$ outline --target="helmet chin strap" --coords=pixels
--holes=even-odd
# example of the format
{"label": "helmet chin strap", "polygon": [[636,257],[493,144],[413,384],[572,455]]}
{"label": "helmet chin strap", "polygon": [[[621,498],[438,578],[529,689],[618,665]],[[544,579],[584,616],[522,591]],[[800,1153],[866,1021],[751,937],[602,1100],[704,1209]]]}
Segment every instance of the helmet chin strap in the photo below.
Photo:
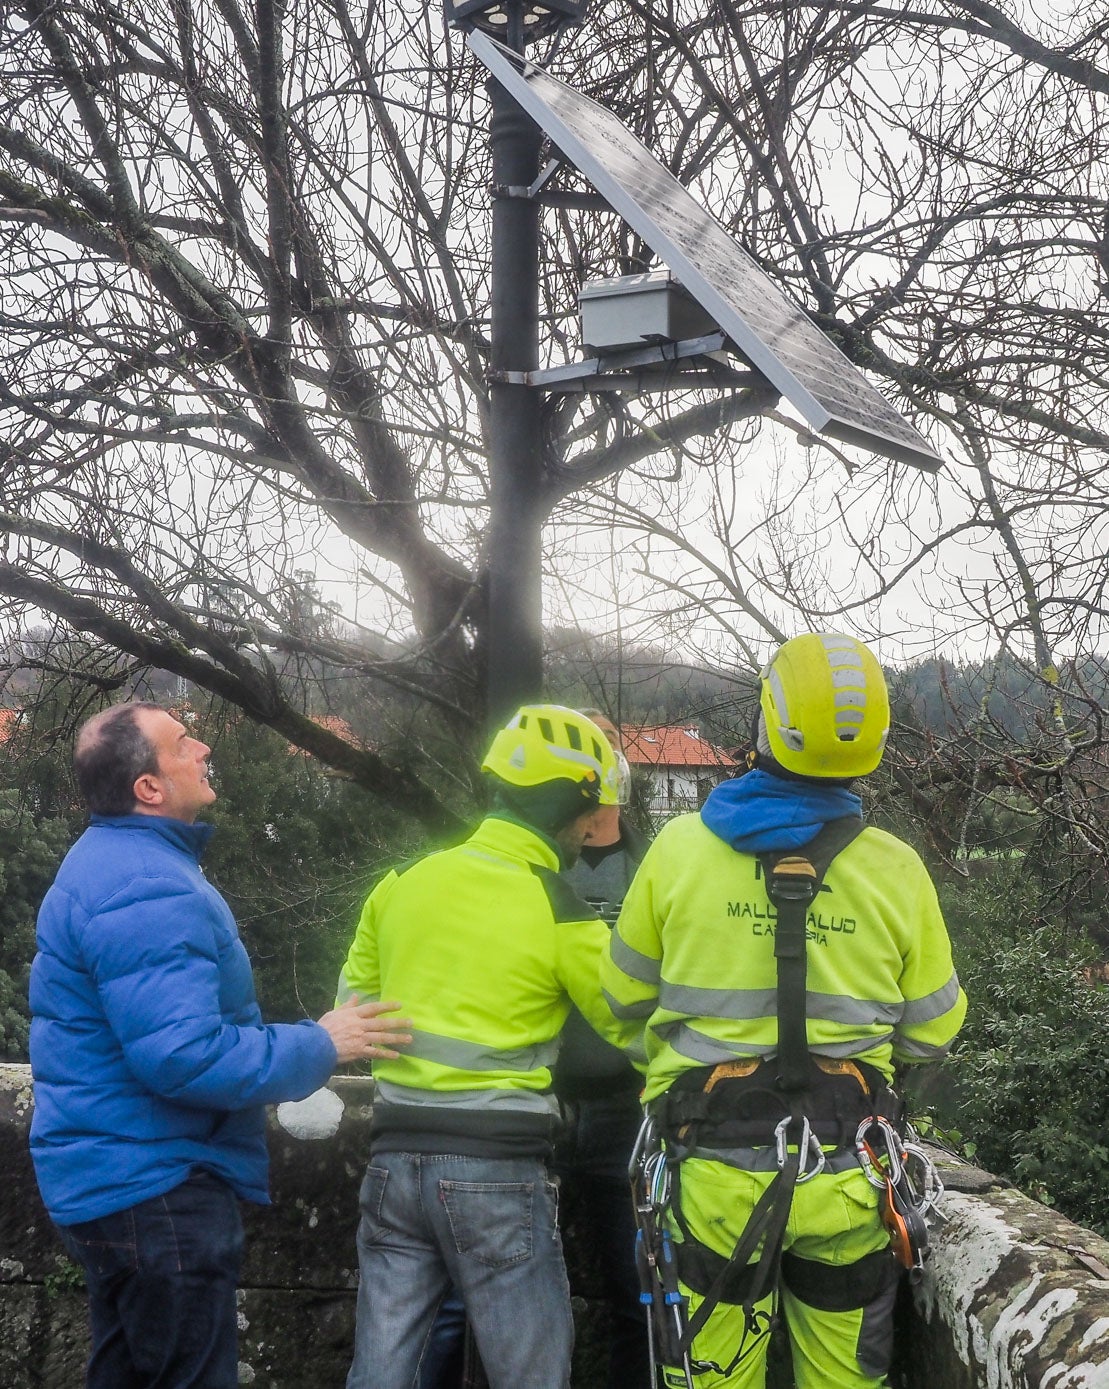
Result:
{"label": "helmet chin strap", "polygon": [[756,706],[753,715],[749,740],[750,746],[746,753],[744,759],[746,768],[749,772],[760,766],[761,758],[759,747],[759,734],[763,716],[760,708]]}

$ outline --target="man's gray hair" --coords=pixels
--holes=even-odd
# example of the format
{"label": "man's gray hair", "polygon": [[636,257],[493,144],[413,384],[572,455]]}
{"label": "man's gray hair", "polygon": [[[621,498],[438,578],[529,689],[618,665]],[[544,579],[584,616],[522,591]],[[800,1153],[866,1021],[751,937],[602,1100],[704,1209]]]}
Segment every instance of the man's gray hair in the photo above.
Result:
{"label": "man's gray hair", "polygon": [[74,756],[74,769],[79,792],[90,813],[105,816],[120,816],[132,813],[135,807],[134,783],[140,776],[158,772],[156,751],[142,730],[136,714],[144,710],[161,711],[161,705],[137,701],[115,705],[91,717],[78,731]]}

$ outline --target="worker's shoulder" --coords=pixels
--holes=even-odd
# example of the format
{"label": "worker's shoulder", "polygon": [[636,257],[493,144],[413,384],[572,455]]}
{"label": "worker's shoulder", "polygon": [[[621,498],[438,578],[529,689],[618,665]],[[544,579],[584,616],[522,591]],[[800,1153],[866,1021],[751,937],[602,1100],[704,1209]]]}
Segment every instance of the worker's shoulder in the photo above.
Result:
{"label": "worker's shoulder", "polygon": [[908,858],[919,858],[917,851],[905,840],[891,832],[871,824],[867,824],[862,829],[854,842],[869,852],[874,852],[904,856]]}
{"label": "worker's shoulder", "polygon": [[574,887],[558,872],[544,865],[532,864],[531,871],[544,892],[556,923],[599,919],[596,910],[585,902]]}
{"label": "worker's shoulder", "polygon": [[657,859],[674,855],[681,856],[697,849],[704,851],[718,848],[729,853],[731,848],[705,825],[698,811],[678,815],[666,821],[648,847],[647,854]]}
{"label": "worker's shoulder", "polygon": [[423,854],[415,855],[392,867],[383,875],[383,880],[390,877],[399,878],[424,865],[430,863],[433,859],[438,858],[439,854],[435,852],[430,854]]}
{"label": "worker's shoulder", "polygon": [[465,840],[457,843],[450,843],[424,850],[388,867],[379,881],[384,882],[401,878],[434,875],[459,871],[456,865],[465,860],[465,852],[469,846],[469,841]]}
{"label": "worker's shoulder", "polygon": [[847,848],[857,860],[867,859],[888,871],[894,869],[928,872],[917,850],[906,841],[888,831],[868,824]]}

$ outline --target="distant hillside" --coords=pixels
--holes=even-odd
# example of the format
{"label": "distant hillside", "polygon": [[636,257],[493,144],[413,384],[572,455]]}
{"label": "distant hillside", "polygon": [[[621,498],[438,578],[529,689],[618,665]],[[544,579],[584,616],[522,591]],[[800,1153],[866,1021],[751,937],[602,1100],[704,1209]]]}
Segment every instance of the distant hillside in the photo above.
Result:
{"label": "distant hillside", "polygon": [[[650,647],[619,647],[611,638],[555,629],[548,634],[548,678],[551,697],[572,704],[602,704],[625,722],[690,723],[720,746],[735,746],[748,739],[755,702],[755,681],[750,672],[675,662],[666,653]],[[900,667],[886,667],[895,722],[942,736],[952,736],[983,720],[1020,743],[1029,740],[1050,715],[1052,695],[1032,668],[1007,655],[986,661],[961,663],[935,657]],[[1109,702],[1109,662],[1098,657],[1066,671],[1065,689],[1081,692],[1098,704]],[[1073,717],[1085,708],[1072,692],[1064,697],[1064,712]]]}

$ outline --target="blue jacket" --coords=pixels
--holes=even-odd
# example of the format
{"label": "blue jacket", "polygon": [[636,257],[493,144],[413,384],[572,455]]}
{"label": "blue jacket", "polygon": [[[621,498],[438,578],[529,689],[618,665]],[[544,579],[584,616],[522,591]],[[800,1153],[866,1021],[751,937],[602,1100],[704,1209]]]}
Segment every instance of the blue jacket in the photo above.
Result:
{"label": "blue jacket", "polygon": [[199,859],[213,828],[160,817],[96,817],[67,855],[41,907],[30,988],[32,1017],[30,1050],[36,1089],[30,1147],[42,1196],[53,1219],[63,1225],[95,1219],[171,1190],[198,1167],[217,1174],[245,1199],[268,1203],[264,1104],[305,1097],[324,1083],[336,1065],[336,1051],[326,1031],[313,1022],[265,1027],[256,1000],[250,964],[229,907],[200,870]]}

